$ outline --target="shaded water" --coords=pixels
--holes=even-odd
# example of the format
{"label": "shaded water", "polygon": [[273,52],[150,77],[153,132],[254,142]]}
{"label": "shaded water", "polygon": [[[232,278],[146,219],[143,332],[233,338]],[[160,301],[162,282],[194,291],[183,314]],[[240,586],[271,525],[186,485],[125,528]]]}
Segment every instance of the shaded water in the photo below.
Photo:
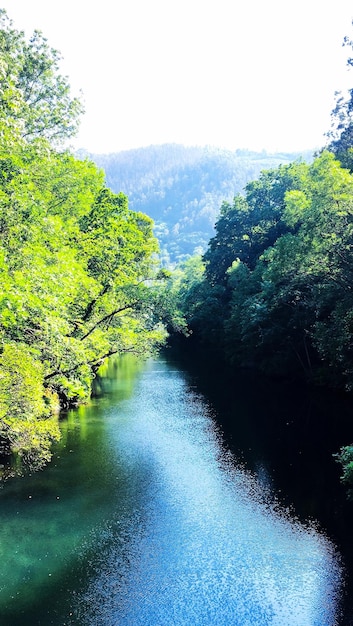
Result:
{"label": "shaded water", "polygon": [[210,404],[181,369],[162,360],[139,365],[130,359],[124,359],[104,382],[103,395],[89,406],[70,413],[63,423],[63,440],[56,449],[54,461],[44,472],[7,483],[0,492],[0,626],[38,625],[75,626],[335,626],[339,624],[341,589],[344,573],[340,564],[340,556],[332,542],[313,525],[301,523],[283,511],[273,496],[270,479],[265,471],[260,481],[242,467],[224,444]]}

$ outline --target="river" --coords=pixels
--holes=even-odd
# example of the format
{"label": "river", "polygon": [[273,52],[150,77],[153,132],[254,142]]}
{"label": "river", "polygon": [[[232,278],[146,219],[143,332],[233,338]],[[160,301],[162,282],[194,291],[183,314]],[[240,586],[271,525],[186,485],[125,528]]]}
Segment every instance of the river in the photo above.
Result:
{"label": "river", "polygon": [[[340,502],[332,503],[330,482],[338,478],[305,478],[307,451],[299,449],[285,460],[286,443],[280,433],[291,431],[288,440],[296,440],[291,417],[296,404],[291,405],[285,425],[274,431],[278,418],[273,402],[279,407],[280,399],[267,385],[238,377],[228,395],[229,382],[203,375],[198,375],[174,361],[162,358],[141,363],[128,358],[111,361],[101,382],[100,393],[89,405],[70,412],[62,422],[62,440],[55,448],[52,462],[44,471],[6,482],[0,491],[0,626],[275,626],[346,626],[350,624],[349,542],[341,540],[342,514],[350,509]],[[287,461],[287,481],[277,476]],[[301,469],[296,464],[296,455],[305,461]],[[264,406],[270,393],[273,405]],[[312,483],[319,494],[315,500]]]}

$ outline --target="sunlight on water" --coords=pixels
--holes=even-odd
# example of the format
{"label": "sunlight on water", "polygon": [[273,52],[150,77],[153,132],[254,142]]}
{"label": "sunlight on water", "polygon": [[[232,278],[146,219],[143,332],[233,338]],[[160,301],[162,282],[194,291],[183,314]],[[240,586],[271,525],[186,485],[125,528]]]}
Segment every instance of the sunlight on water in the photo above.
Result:
{"label": "sunlight on water", "polygon": [[[121,402],[109,419],[109,436],[111,443],[119,452],[120,462],[129,476],[121,495],[133,505],[129,511],[112,519],[100,552],[96,554],[95,572],[87,591],[80,595],[70,624],[86,624],[90,626],[172,626],[176,625],[211,626],[337,626],[340,580],[339,559],[329,541],[312,527],[307,527],[292,519],[264,500],[263,492],[256,480],[235,464],[230,455],[223,448],[204,399],[190,389],[179,371],[173,371],[162,362],[151,362],[139,381],[133,397]],[[118,428],[117,413],[122,427]]]}
{"label": "sunlight on water", "polygon": [[259,468],[260,481],[245,471],[225,448],[205,399],[189,386],[185,374],[162,361],[150,362],[145,366],[126,359],[109,365],[109,378],[100,382],[102,396],[88,406],[69,413],[62,425],[63,437],[55,452],[53,462],[45,471],[5,484],[0,491],[0,626],[338,626],[341,577],[339,558],[332,544],[312,526],[305,526],[281,511],[271,492],[271,477]]}

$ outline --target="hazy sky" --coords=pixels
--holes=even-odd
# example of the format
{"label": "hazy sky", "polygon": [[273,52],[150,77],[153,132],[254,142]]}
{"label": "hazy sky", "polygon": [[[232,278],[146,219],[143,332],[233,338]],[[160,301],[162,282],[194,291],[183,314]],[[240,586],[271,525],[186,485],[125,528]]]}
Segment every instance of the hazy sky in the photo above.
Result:
{"label": "hazy sky", "polygon": [[345,62],[349,51],[341,46],[344,35],[352,36],[353,5],[352,0],[206,0],[104,0],[92,3],[85,0],[3,0],[0,4],[14,21],[14,26],[29,34],[37,27],[64,56],[63,72],[68,75],[75,94],[82,88],[86,111],[75,146],[98,152],[111,152],[158,143],[175,142],[190,145],[214,145],[223,147],[293,151],[323,146],[323,134],[328,130],[335,91],[353,83],[353,72],[349,74]]}

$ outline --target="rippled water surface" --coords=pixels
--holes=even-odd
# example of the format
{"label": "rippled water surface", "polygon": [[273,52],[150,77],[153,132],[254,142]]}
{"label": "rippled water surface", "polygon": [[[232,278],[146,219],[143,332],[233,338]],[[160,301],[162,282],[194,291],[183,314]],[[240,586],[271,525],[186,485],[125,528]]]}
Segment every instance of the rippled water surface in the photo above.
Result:
{"label": "rippled water surface", "polygon": [[78,626],[337,626],[341,591],[340,558],[331,542],[314,528],[294,520],[276,506],[263,478],[261,485],[241,467],[225,447],[205,398],[189,384],[183,372],[161,360],[138,366],[126,359],[112,380],[110,391],[88,407],[70,413],[63,425],[63,440],[57,448],[53,463],[44,472],[8,483],[0,492],[0,626],[37,625]]}

